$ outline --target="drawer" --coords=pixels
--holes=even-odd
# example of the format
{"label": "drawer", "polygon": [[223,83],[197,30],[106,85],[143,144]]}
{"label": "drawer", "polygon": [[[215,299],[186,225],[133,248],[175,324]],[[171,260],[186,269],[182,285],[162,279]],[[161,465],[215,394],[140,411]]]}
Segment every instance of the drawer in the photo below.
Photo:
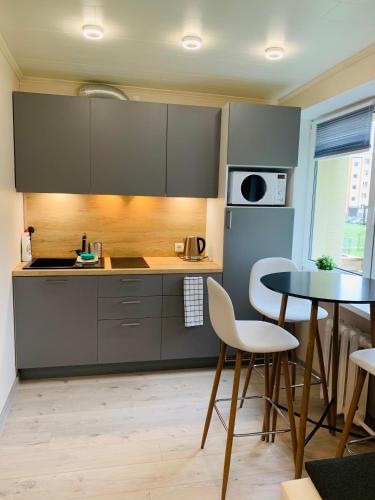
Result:
{"label": "drawer", "polygon": [[[171,296],[165,295],[167,296],[163,296],[162,315],[164,317],[184,317],[184,299],[182,295],[174,295],[176,296],[170,295]],[[204,303],[203,307],[204,315],[207,319],[209,315],[208,298],[206,294],[204,297]]]}
{"label": "drawer", "polygon": [[200,275],[198,271],[196,274],[187,274],[189,275],[181,274],[177,274],[163,275],[163,295],[183,295],[183,280],[185,276],[202,276],[204,283],[204,293],[207,294],[207,278],[211,277],[217,281],[218,283],[222,284],[222,273],[207,274],[205,273]]}
{"label": "drawer", "polygon": [[129,319],[125,320],[105,320],[99,321],[98,332],[98,359],[99,363],[111,363],[130,362],[160,360],[161,326],[161,318]]}
{"label": "drawer", "polygon": [[115,276],[105,276],[99,277],[98,292],[99,297],[117,297],[140,296],[162,295],[162,275],[117,275]]}
{"label": "drawer", "polygon": [[184,318],[174,317],[172,318],[163,318],[162,323],[162,338],[161,359],[178,359],[191,358],[214,357],[218,356],[220,348],[220,342],[212,327],[208,318],[205,318],[204,325],[195,327],[186,328],[184,325]]}
{"label": "drawer", "polygon": [[140,297],[127,296],[129,297],[113,298],[100,298],[98,305],[98,315],[99,319],[111,319],[134,318],[148,318],[161,317],[162,305],[162,296]]}

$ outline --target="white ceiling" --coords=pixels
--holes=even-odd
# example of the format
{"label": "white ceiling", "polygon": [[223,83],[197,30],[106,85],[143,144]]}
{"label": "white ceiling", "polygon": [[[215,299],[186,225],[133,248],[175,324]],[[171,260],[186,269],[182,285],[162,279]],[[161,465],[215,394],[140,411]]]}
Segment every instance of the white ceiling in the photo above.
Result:
{"label": "white ceiling", "polygon": [[[197,91],[262,98],[277,98],[300,86],[336,64],[375,43],[375,0],[95,0],[0,0],[0,30],[13,56],[25,76],[33,76],[103,82],[160,88]],[[202,35],[205,44],[200,51],[187,51],[181,48],[180,39],[185,33]],[[106,36],[98,42],[82,38],[81,26],[88,23],[102,24]],[[280,61],[269,61],[264,58],[264,49],[271,45],[282,45],[285,49],[285,58]]]}

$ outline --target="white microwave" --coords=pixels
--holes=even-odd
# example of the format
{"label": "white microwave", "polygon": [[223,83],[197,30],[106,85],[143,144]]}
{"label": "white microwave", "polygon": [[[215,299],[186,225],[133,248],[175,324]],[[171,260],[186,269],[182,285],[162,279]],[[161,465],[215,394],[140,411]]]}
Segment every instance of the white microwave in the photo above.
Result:
{"label": "white microwave", "polygon": [[267,205],[265,206],[285,205],[287,178],[287,174],[283,173],[273,172],[247,171],[236,171],[234,170],[229,172],[228,187],[228,205]]}

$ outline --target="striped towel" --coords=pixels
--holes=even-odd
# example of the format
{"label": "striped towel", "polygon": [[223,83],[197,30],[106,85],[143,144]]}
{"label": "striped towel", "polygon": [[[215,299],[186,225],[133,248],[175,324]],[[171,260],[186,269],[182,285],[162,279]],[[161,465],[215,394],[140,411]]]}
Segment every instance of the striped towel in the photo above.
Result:
{"label": "striped towel", "polygon": [[184,309],[185,327],[199,326],[203,324],[203,277],[184,277]]}

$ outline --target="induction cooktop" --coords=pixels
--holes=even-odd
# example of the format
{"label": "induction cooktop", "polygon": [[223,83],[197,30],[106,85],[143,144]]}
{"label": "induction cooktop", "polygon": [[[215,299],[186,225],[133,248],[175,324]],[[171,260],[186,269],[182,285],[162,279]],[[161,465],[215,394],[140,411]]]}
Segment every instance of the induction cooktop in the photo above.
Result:
{"label": "induction cooktop", "polygon": [[110,257],[112,269],[137,268],[149,268],[149,266],[143,257]]}

